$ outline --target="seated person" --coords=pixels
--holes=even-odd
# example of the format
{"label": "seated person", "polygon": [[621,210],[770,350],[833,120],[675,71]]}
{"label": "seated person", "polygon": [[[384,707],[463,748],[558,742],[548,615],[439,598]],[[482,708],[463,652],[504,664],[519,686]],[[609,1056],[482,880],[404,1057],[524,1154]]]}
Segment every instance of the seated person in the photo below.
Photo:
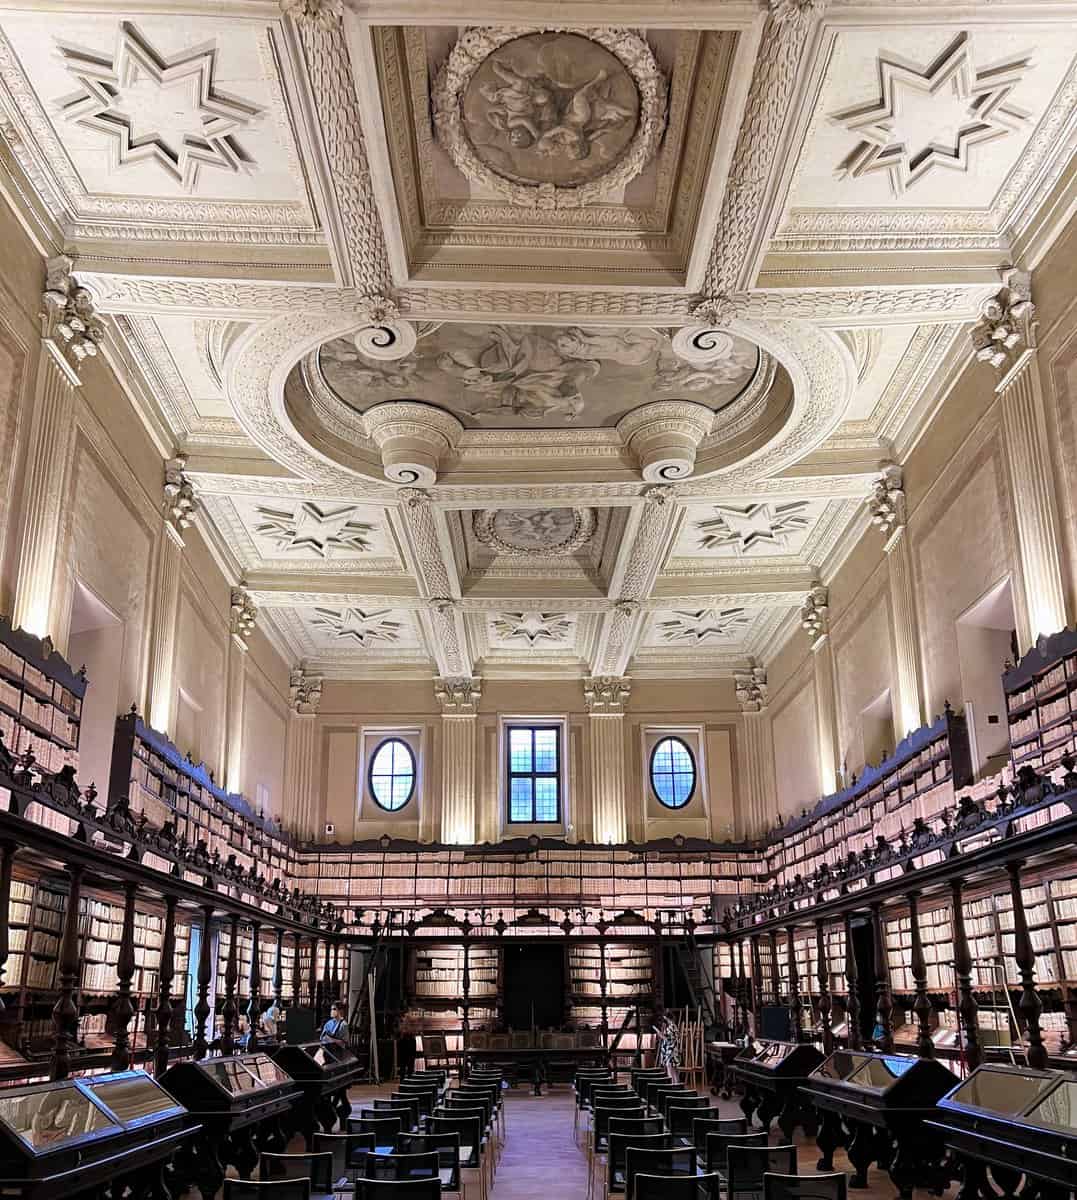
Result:
{"label": "seated person", "polygon": [[320,1040],[322,1044],[348,1047],[349,1033],[344,1005],[338,1002],[332,1005],[330,1019],[325,1022],[320,1033]]}

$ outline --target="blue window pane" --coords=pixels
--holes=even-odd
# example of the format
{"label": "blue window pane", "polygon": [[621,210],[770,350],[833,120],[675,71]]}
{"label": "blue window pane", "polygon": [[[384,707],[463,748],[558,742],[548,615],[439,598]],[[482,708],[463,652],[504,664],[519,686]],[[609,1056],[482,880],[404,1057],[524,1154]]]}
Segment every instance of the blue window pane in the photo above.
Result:
{"label": "blue window pane", "polygon": [[532,820],[533,782],[531,778],[516,778],[512,780],[510,799],[510,819],[514,821],[528,821]]}
{"label": "blue window pane", "polygon": [[651,784],[655,794],[662,804],[671,808],[682,808],[692,797],[696,782],[696,767],[688,746],[680,738],[665,738],[656,745],[652,753],[650,767]]}
{"label": "blue window pane", "polygon": [[396,811],[404,807],[410,800],[414,790],[415,778],[415,760],[410,747],[400,739],[393,738],[384,740],[376,750],[371,762],[369,781],[370,790],[377,804],[386,810]]}
{"label": "blue window pane", "polygon": [[557,779],[536,779],[535,784],[535,820],[541,822],[552,822],[557,820]]}
{"label": "blue window pane", "polygon": [[557,730],[536,730],[535,735],[535,772],[553,772],[557,770]]}
{"label": "blue window pane", "polygon": [[510,730],[510,771],[515,772],[530,772],[532,768],[532,730]]}

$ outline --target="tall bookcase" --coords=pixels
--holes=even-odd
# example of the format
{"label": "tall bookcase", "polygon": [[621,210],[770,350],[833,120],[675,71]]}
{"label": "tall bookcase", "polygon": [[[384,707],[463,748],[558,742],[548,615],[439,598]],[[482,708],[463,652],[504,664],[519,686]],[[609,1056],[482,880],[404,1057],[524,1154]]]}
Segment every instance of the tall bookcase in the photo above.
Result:
{"label": "tall bookcase", "polygon": [[9,751],[22,755],[30,752],[41,771],[55,773],[67,764],[77,769],[82,707],[87,684],[84,674],[73,670],[63,657],[53,650],[49,642],[12,628],[9,619],[0,616],[0,734]]}
{"label": "tall bookcase", "polygon": [[1063,754],[1077,752],[1077,630],[1065,629],[1054,635],[1041,638],[1016,666],[1003,675],[1003,688],[1006,698],[1012,759],[1016,768],[1027,765],[1042,769],[1055,768]]}

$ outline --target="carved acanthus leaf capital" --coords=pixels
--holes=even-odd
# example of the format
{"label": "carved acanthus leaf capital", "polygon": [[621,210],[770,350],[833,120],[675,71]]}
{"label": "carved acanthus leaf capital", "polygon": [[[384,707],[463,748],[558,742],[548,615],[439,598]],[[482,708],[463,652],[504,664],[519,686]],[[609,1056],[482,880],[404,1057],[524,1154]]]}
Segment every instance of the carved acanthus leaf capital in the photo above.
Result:
{"label": "carved acanthus leaf capital", "polygon": [[179,533],[195,523],[198,513],[198,503],[193,486],[185,473],[187,458],[178,454],[164,462],[164,484],[163,489],[166,508],[166,517]]}
{"label": "carved acanthus leaf capital", "polygon": [[291,710],[299,715],[315,715],[318,711],[322,695],[323,677],[306,671],[303,667],[297,665],[289,674],[289,697]]}
{"label": "carved acanthus leaf capital", "polygon": [[773,20],[777,23],[792,21],[805,20],[815,14],[821,14],[826,6],[827,0],[768,0],[770,10]]}
{"label": "carved acanthus leaf capital", "polygon": [[592,715],[623,715],[630,696],[631,685],[628,677],[614,676],[594,676],[584,679],[584,699],[588,712]]}
{"label": "carved acanthus leaf capital", "polygon": [[299,23],[306,23],[330,32],[336,28],[342,18],[344,9],[343,0],[279,0],[282,13],[290,15]]}
{"label": "carved acanthus leaf capital", "polygon": [[800,613],[801,624],[814,642],[826,635],[829,629],[828,589],[821,585],[815,585],[809,592]]}
{"label": "carved acanthus leaf capital", "polygon": [[748,671],[734,671],[733,675],[736,689],[736,696],[742,712],[760,712],[767,706],[769,696],[766,668],[753,664]]}
{"label": "carved acanthus leaf capital", "polygon": [[477,705],[481,695],[481,679],[477,677],[443,677],[435,680],[435,695],[444,716],[474,716],[477,711]]}
{"label": "carved acanthus leaf capital", "polygon": [[981,320],[970,332],[976,360],[989,363],[999,372],[1005,372],[1024,351],[1035,347],[1035,308],[1031,296],[1031,278],[1030,273],[1013,269],[1004,275],[1004,287],[984,304]]}
{"label": "carved acanthus leaf capital", "polygon": [[884,468],[873,484],[871,493],[866,500],[872,523],[878,527],[886,539],[891,538],[894,533],[906,524],[906,497],[903,485],[903,473],[901,467],[892,463]]}
{"label": "carved acanthus leaf capital", "polygon": [[46,264],[46,289],[43,294],[43,332],[45,337],[58,345],[77,373],[86,358],[96,356],[105,336],[104,326],[95,316],[93,296],[88,289],[80,285],[72,272],[73,262],[69,257],[61,255],[48,260]]}
{"label": "carved acanthus leaf capital", "polygon": [[247,591],[245,585],[231,588],[230,603],[230,631],[235,642],[241,649],[246,649],[255,629],[257,618],[257,607]]}

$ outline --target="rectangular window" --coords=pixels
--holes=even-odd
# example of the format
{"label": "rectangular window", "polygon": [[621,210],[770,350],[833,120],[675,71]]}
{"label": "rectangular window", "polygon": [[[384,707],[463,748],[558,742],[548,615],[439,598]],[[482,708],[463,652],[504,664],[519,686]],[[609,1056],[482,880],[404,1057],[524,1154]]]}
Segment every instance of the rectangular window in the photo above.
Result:
{"label": "rectangular window", "polygon": [[510,823],[538,824],[543,823],[559,823],[561,819],[561,779],[560,726],[509,726],[508,731],[508,819]]}

